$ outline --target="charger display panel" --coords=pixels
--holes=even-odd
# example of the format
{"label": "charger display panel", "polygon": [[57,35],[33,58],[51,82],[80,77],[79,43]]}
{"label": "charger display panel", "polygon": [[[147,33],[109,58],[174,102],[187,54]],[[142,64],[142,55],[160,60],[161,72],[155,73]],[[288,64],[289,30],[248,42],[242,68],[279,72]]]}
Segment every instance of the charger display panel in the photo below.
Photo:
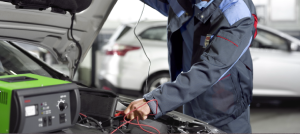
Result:
{"label": "charger display panel", "polygon": [[25,116],[27,117],[34,116],[38,114],[38,110],[37,107],[38,109],[37,105],[32,105],[30,106],[26,106],[25,109]]}

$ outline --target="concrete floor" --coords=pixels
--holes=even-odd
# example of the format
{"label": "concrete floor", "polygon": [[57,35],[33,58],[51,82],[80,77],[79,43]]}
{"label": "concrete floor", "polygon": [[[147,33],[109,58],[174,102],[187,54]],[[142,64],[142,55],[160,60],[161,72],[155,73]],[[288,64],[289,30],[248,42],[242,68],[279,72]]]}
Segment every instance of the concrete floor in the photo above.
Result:
{"label": "concrete floor", "polygon": [[282,104],[284,105],[274,106],[253,107],[251,107],[251,119],[250,117],[252,128],[252,132],[255,133],[300,133],[300,111],[299,104],[291,105],[290,103],[287,107],[286,104]]}

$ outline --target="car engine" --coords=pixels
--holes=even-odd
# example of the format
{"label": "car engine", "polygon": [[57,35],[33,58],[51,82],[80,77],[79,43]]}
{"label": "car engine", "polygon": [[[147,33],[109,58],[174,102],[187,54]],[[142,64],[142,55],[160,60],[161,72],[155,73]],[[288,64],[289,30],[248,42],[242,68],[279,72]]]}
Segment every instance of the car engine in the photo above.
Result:
{"label": "car engine", "polygon": [[200,120],[194,118],[175,111],[170,112],[155,120],[153,116],[148,115],[148,119],[144,120],[134,120],[130,121],[125,118],[123,111],[126,107],[127,103],[123,101],[114,93],[110,91],[101,90],[97,89],[79,89],[81,96],[81,112],[77,124],[73,127],[68,130],[76,133],[76,130],[84,129],[89,132],[94,133],[94,132],[99,133],[224,133],[224,132]]}

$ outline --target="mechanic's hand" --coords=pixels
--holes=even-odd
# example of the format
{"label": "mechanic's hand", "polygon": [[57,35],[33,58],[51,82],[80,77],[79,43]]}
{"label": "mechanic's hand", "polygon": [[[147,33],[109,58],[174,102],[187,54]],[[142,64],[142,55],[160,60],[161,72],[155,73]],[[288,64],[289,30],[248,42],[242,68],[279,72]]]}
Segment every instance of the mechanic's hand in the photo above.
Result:
{"label": "mechanic's hand", "polygon": [[[131,103],[124,112],[125,114],[128,114],[128,116],[126,116],[128,117],[126,118],[131,120],[137,117],[142,120],[148,119],[147,118],[150,113],[150,108],[147,103],[146,105],[145,102],[146,104],[146,100],[144,99],[139,99],[137,100],[136,100],[132,102]],[[145,104],[145,105],[141,107],[138,110],[137,108],[142,105],[144,104]],[[131,113],[130,112],[131,111],[135,110],[133,109],[137,109],[137,110]],[[128,113],[130,113],[129,115]]]}

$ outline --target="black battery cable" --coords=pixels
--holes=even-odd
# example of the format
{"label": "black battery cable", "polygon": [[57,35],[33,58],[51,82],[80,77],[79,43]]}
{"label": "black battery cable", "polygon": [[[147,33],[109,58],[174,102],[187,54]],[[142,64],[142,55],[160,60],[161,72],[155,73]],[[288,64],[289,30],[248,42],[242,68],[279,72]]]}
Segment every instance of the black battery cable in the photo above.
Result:
{"label": "black battery cable", "polygon": [[[149,64],[147,76],[145,83],[144,93],[146,93],[148,88],[148,81],[151,65],[151,61],[147,54],[143,45],[141,41],[137,35],[136,33],[136,29],[140,22],[142,16],[144,12],[145,6],[145,4],[143,4],[143,8],[140,16],[137,23],[136,24],[134,28],[134,34],[137,39],[139,42],[143,50],[143,51],[149,62]],[[73,27],[76,15],[74,14],[76,13],[71,13],[72,17],[71,18],[71,23],[70,30],[72,39],[75,43],[78,48],[79,53],[78,56],[75,67],[73,74],[74,72],[74,77],[75,75],[77,70],[81,59],[82,52],[82,48],[79,42],[74,38],[73,33]]]}
{"label": "black battery cable", "polygon": [[[79,125],[82,121],[87,120],[88,122],[91,121],[95,123],[97,127],[98,125],[99,127],[99,128],[102,132],[106,132],[105,131],[102,125],[102,122],[100,122],[97,120],[91,117],[87,116],[84,114],[80,113],[80,117],[81,116],[85,117],[76,123],[79,123]],[[92,128],[94,127],[91,127],[91,123],[89,127]]]}
{"label": "black battery cable", "polygon": [[[143,50],[143,51],[149,62],[148,72],[147,77],[145,83],[144,93],[146,93],[148,88],[148,81],[151,65],[151,61],[147,54],[143,45],[141,41],[137,35],[136,33],[136,29],[140,22],[142,16],[144,12],[145,6],[145,4],[143,4],[143,8],[140,16],[137,23],[136,24],[134,28],[134,34],[139,42]],[[74,71],[74,76],[75,74],[77,69],[80,62],[82,51],[82,49],[78,41],[76,41],[73,35],[73,23],[75,19],[75,14],[72,14],[72,19],[71,26],[70,31],[71,29],[71,36],[73,40],[76,44],[79,50],[79,52],[78,59],[76,63],[76,67]],[[96,120],[90,117],[84,117],[86,118],[78,122],[79,123],[86,119],[87,118],[95,122],[99,126],[102,131],[104,131],[102,125]],[[138,123],[138,124],[131,123],[131,121],[129,121],[120,126],[120,127],[128,123],[131,124],[137,125],[141,127],[144,131],[148,132],[150,132],[145,130],[140,126],[144,126]],[[113,133],[118,130],[122,132],[123,133],[119,128],[114,129],[116,130],[111,133]],[[132,112],[138,109],[138,108],[134,110],[130,112]],[[145,125],[145,126],[150,127],[152,126]],[[145,104],[152,102],[150,101],[146,103]],[[158,130],[154,128],[156,130],[159,132]],[[124,116],[125,117],[128,115]],[[153,101],[155,100],[151,100]],[[125,118],[124,119],[125,121]]]}
{"label": "black battery cable", "polygon": [[148,88],[148,81],[151,65],[151,61],[147,54],[141,41],[139,38],[136,33],[136,29],[140,22],[142,16],[144,12],[145,6],[145,4],[143,4],[143,8],[140,16],[139,19],[134,28],[134,34],[139,42],[143,50],[143,51],[149,62],[148,72],[147,77],[145,83],[145,88],[143,89],[144,91],[144,93],[146,93]]}
{"label": "black battery cable", "polygon": [[79,52],[77,60],[75,64],[75,68],[73,73],[74,75],[72,76],[75,76],[77,70],[81,59],[82,52],[82,48],[79,42],[74,38],[73,33],[73,27],[76,15],[74,14],[76,13],[71,13],[72,17],[71,18],[71,22],[70,31],[73,42],[75,42],[75,43],[77,47]]}

